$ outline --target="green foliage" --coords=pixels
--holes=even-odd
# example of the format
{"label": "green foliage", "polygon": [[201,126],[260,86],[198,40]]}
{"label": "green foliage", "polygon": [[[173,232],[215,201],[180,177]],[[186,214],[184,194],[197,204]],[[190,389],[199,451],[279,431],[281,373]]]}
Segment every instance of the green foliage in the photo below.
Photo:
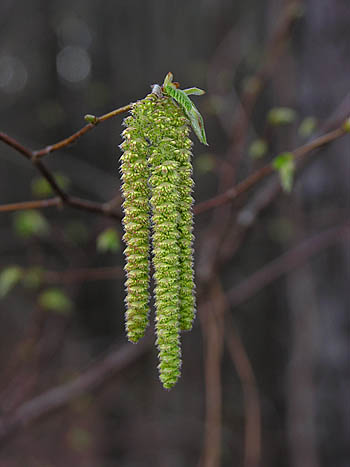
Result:
{"label": "green foliage", "polygon": [[154,90],[149,96],[133,105],[132,115],[125,119],[126,129],[123,133],[124,141],[121,146],[124,152],[121,158],[124,202],[124,239],[126,243],[127,298],[126,326],[129,339],[134,342],[143,336],[148,322],[149,280],[150,224],[152,218],[153,263],[154,267],[157,341],[159,352],[159,362],[160,378],[165,388],[171,388],[176,382],[180,374],[181,356],[179,337],[180,330],[189,330],[192,326],[195,307],[192,249],[193,235],[192,231],[193,219],[191,208],[193,203],[192,186],[191,141],[188,137],[190,129],[182,107],[178,105],[169,96],[163,96]]}
{"label": "green foliage", "polygon": [[61,314],[67,314],[72,310],[73,306],[71,301],[65,293],[61,289],[55,288],[48,288],[41,293],[38,298],[38,302],[41,307],[49,311]]}
{"label": "green foliage", "polygon": [[295,169],[294,154],[287,152],[281,154],[274,159],[272,163],[274,168],[277,170],[280,176],[281,184],[285,192],[289,193],[292,189]]}
{"label": "green foliage", "polygon": [[163,92],[174,99],[178,103],[189,120],[193,129],[199,140],[201,142],[206,145],[208,145],[205,132],[203,118],[194,104],[189,98],[188,95],[194,94],[199,95],[205,94],[203,90],[196,88],[189,88],[185,90],[177,89],[176,85],[171,81],[173,81],[173,77],[172,73],[168,73],[165,78],[163,85]]}
{"label": "green foliage", "polygon": [[277,107],[271,109],[268,114],[267,119],[270,124],[274,126],[280,126],[289,124],[294,122],[296,118],[297,114],[296,114],[295,110],[292,109],[287,107]]}
{"label": "green foliage", "polygon": [[[52,195],[53,191],[51,186],[45,178],[41,177],[37,177],[32,180],[31,186],[31,190],[33,195],[39,198],[44,198]],[[68,177],[62,174],[58,173],[54,173],[54,177],[56,182],[57,182],[58,186],[64,190],[68,189],[70,185],[70,181]]]}
{"label": "green foliage", "polygon": [[298,131],[299,135],[303,138],[309,138],[315,130],[315,129],[317,125],[317,119],[314,117],[311,116],[304,118],[300,125]]}
{"label": "green foliage", "polygon": [[18,236],[25,237],[30,237],[34,235],[41,236],[46,235],[49,231],[49,225],[48,223],[41,213],[35,210],[29,210],[25,211],[19,211],[14,214],[14,228],[15,232]]}
{"label": "green foliage", "polygon": [[254,159],[259,159],[266,155],[268,148],[267,142],[265,140],[261,139],[255,139],[251,144],[248,152],[250,157]]}
{"label": "green foliage", "polygon": [[114,252],[119,251],[120,247],[119,235],[115,228],[109,228],[101,232],[97,238],[97,250],[100,252],[109,252],[107,251]]}
{"label": "green foliage", "polygon": [[9,266],[3,269],[0,274],[0,298],[4,298],[10,291],[21,279],[23,274],[23,269],[18,266],[12,265],[14,266]]}

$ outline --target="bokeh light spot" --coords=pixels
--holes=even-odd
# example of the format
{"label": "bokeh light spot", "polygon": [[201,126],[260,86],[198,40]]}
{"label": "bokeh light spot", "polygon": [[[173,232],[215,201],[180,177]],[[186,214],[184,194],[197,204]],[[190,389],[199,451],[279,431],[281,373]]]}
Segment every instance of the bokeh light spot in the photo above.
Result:
{"label": "bokeh light spot", "polygon": [[26,84],[28,76],[27,70],[25,66],[22,61],[15,57],[11,56],[2,56],[0,59],[0,89],[7,93],[17,93],[23,90]]}
{"label": "bokeh light spot", "polygon": [[66,80],[72,83],[76,83],[83,80],[87,78],[91,70],[91,62],[89,54],[81,47],[73,46],[67,46],[61,50],[58,54],[56,59],[57,71],[60,76]]}

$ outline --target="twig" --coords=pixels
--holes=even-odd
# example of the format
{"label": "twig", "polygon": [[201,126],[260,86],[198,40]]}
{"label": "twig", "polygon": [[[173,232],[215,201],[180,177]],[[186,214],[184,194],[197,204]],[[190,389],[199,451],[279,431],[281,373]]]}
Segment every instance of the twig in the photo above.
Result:
{"label": "twig", "polygon": [[73,399],[84,393],[98,388],[108,379],[124,370],[143,356],[150,346],[151,340],[146,338],[136,346],[127,344],[120,348],[109,353],[103,358],[94,363],[84,372],[74,380],[65,384],[56,387],[24,403],[13,413],[0,419],[0,442],[3,442],[22,428],[55,411],[66,406]]}
{"label": "twig", "polygon": [[225,304],[221,299],[218,289],[218,285],[216,281],[211,285],[210,298],[205,315],[203,313],[203,308],[200,316],[205,344],[205,395],[206,399],[204,443],[202,457],[200,465],[204,467],[218,467],[220,464],[221,450],[222,426],[222,398],[221,375],[221,362],[223,350],[223,341],[224,327],[223,318],[225,310]]}
{"label": "twig", "polygon": [[0,212],[7,212],[51,207],[55,206],[58,207],[64,204],[76,209],[92,212],[119,220],[121,219],[121,215],[117,212],[111,211],[107,203],[106,204],[102,204],[92,201],[67,195],[64,200],[58,197],[48,199],[28,201],[23,202],[0,205]]}
{"label": "twig", "polygon": [[250,78],[249,82],[246,86],[241,97],[241,103],[238,107],[234,120],[231,136],[233,142],[229,151],[231,161],[237,165],[242,155],[246,138],[254,108],[257,101],[268,81],[272,77],[276,66],[284,50],[290,35],[292,28],[299,16],[299,10],[302,0],[290,0],[287,4],[280,18],[279,18],[277,27],[266,47],[265,56],[262,61],[262,65],[255,75]]}
{"label": "twig", "polygon": [[261,412],[258,389],[252,366],[249,360],[247,353],[241,340],[236,330],[231,315],[230,317],[231,325],[225,326],[225,338],[227,347],[241,383],[244,403],[245,421],[244,450],[244,467],[258,467],[260,463],[261,453]]}
{"label": "twig", "polygon": [[53,152],[68,146],[77,140],[82,136],[93,129],[98,124],[119,114],[124,113],[128,111],[132,108],[131,104],[125,106],[103,115],[99,117],[95,117],[94,121],[86,125],[78,131],[72,135],[52,145],[47,146],[44,148],[33,152],[34,159],[37,160]]}
{"label": "twig", "polygon": [[44,271],[44,281],[50,283],[60,283],[69,284],[74,282],[102,280],[120,278],[124,276],[123,267],[100,267],[96,268],[88,268],[72,269],[65,271],[60,272],[56,271]]}
{"label": "twig", "polygon": [[310,257],[338,241],[350,235],[350,219],[341,226],[331,228],[325,231],[311,237],[287,252],[278,258],[267,264],[237,285],[230,289],[226,295],[232,307],[237,306],[277,279],[277,278],[295,268],[306,261]]}
{"label": "twig", "polygon": [[[275,172],[273,165],[269,163],[254,172],[241,182],[224,192],[208,200],[198,204],[194,208],[194,213],[197,215],[212,209],[233,201],[241,195],[246,192],[267,176]],[[348,133],[347,129],[342,124],[342,126],[298,148],[291,152],[296,160],[303,158],[311,152],[324,146],[343,136]]]}
{"label": "twig", "polygon": [[57,206],[61,205],[62,203],[61,199],[57,197],[53,198],[40,200],[27,201],[15,203],[0,205],[0,212],[7,212],[25,210],[44,208],[48,207]]}
{"label": "twig", "polygon": [[[101,204],[91,201],[71,196],[64,192],[57,184],[53,176],[42,163],[34,158],[33,152],[26,148],[14,139],[0,132],[0,140],[13,148],[32,162],[42,175],[48,182],[62,203],[75,208],[97,213],[118,219],[122,218],[120,214],[112,211],[109,203]],[[230,189],[208,200],[198,204],[194,208],[194,213],[197,215],[225,204],[234,200],[254,186],[261,180],[267,176],[275,172],[275,170],[272,164],[267,164]],[[343,124],[342,126],[292,151],[294,155],[295,159],[299,159],[316,149],[320,148],[345,135],[348,131],[347,127]],[[0,207],[0,211],[11,211],[23,209],[31,209],[32,206],[41,207],[57,206],[61,203],[55,198],[51,200],[43,200],[37,201],[37,205],[26,203],[35,203],[35,201],[9,204]],[[105,115],[108,116],[115,113],[130,108],[127,106]],[[69,138],[63,141],[67,141],[71,138]],[[63,144],[63,142],[57,144]]]}
{"label": "twig", "polygon": [[33,151],[27,148],[13,138],[0,131],[0,140],[17,151],[30,161],[47,181],[52,189],[59,199],[35,201],[5,205],[0,208],[0,211],[12,211],[24,209],[40,208],[65,204],[70,206],[76,208],[106,215],[120,220],[120,215],[114,212],[112,212],[108,204],[104,205],[68,195],[57,183],[53,175],[39,159],[44,156],[52,152],[63,148],[75,141],[92,129],[99,123],[131,109],[131,104],[115,110],[99,117],[95,117],[94,122],[86,125],[80,130],[67,138],[61,141],[37,151]]}

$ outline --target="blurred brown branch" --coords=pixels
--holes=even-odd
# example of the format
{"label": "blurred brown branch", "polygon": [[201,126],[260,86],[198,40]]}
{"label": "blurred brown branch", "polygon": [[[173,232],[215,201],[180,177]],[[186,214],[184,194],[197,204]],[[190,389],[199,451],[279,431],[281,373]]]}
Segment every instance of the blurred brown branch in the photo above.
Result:
{"label": "blurred brown branch", "polygon": [[56,387],[24,403],[13,412],[13,413],[0,418],[0,442],[3,442],[14,434],[20,429],[59,409],[64,407],[73,399],[88,391],[94,390],[98,388],[108,379],[120,373],[134,363],[145,354],[149,348],[152,340],[147,337],[136,346],[127,344],[115,350],[111,350],[105,357],[100,359],[93,364],[84,372],[74,380]]}
{"label": "blurred brown branch", "polygon": [[[222,193],[208,200],[196,205],[194,209],[195,214],[199,214],[233,201],[241,195],[246,192],[267,176],[276,172],[271,162],[254,172],[245,179],[233,187]],[[343,125],[338,128],[292,151],[291,152],[296,160],[303,158],[313,151],[319,149],[341,137],[348,133],[347,129]]]}
{"label": "blurred brown branch", "polygon": [[124,277],[124,272],[122,267],[109,267],[87,268],[71,269],[64,271],[45,271],[44,276],[44,281],[51,283],[61,283],[68,284],[77,282],[81,282],[101,280],[120,278]]}
{"label": "blurred brown branch", "polygon": [[201,467],[217,467],[220,465],[222,434],[222,396],[221,373],[221,363],[223,351],[223,347],[224,323],[223,318],[225,310],[225,303],[222,299],[219,288],[218,281],[214,281],[210,290],[210,300],[202,310],[200,316],[203,335],[205,346],[205,388],[206,399],[205,422],[205,431],[202,458],[200,463]]}
{"label": "blurred brown branch", "polygon": [[[64,192],[57,184],[53,176],[40,161],[34,161],[32,152],[10,137],[0,132],[0,139],[5,143],[12,147],[23,155],[28,159],[32,161],[49,183],[52,188],[58,195],[58,197],[50,199],[7,204],[0,206],[0,212],[11,211],[58,206],[65,204],[77,209],[93,212],[117,219],[120,219],[120,214],[111,210],[111,206],[108,202],[103,204],[71,196]],[[233,187],[222,193],[208,200],[198,204],[194,208],[194,213],[197,215],[231,202],[250,189],[267,176],[272,174],[276,171],[271,163],[264,166]],[[296,160],[303,158],[313,151],[326,145],[345,135],[348,131],[344,124],[338,128],[290,152],[293,154]]]}
{"label": "blurred brown branch", "polygon": [[278,258],[265,265],[240,283],[232,288],[227,293],[227,297],[232,307],[237,306],[252,296],[260,290],[277,279],[277,278],[302,264],[309,258],[324,249],[337,242],[342,240],[350,235],[350,222],[348,219],[345,223],[339,226],[330,228],[307,239]]}

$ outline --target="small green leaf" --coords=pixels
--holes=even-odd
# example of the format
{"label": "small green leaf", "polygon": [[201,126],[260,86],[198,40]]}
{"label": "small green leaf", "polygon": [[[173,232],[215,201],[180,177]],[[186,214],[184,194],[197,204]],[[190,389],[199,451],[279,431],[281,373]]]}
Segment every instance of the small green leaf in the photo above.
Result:
{"label": "small green leaf", "polygon": [[[52,195],[53,193],[51,186],[45,178],[41,177],[37,177],[32,180],[31,186],[31,190],[33,195],[39,198],[46,197]],[[57,182],[58,186],[64,190],[68,189],[70,185],[70,181],[69,178],[62,174],[58,173],[54,173],[54,177],[56,182]]]}
{"label": "small green leaf", "polygon": [[183,90],[183,92],[187,95],[201,95],[205,94],[205,91],[196,87],[191,87],[193,88],[188,88]]}
{"label": "small green leaf", "polygon": [[72,302],[69,298],[61,289],[55,288],[49,288],[44,291],[39,295],[38,300],[39,305],[46,310],[55,312],[61,314],[68,314],[72,310],[73,306]]}
{"label": "small green leaf", "polygon": [[275,107],[277,108],[272,108],[269,112],[267,118],[268,121],[271,125],[276,126],[286,125],[294,122],[296,118],[297,114],[296,114],[295,110],[292,109],[287,107]]}
{"label": "small green leaf", "polygon": [[294,154],[287,152],[281,154],[275,158],[272,162],[273,167],[278,171],[280,176],[281,184],[285,192],[289,193],[292,189],[295,169]]}
{"label": "small green leaf", "polygon": [[34,235],[43,236],[48,233],[49,229],[49,225],[48,223],[41,213],[35,210],[28,210],[15,213],[14,218],[14,228],[17,235],[23,237],[29,237]]}
{"label": "small green leaf", "polygon": [[15,285],[19,282],[21,278],[23,273],[22,269],[18,266],[9,266],[2,270],[0,274],[0,298],[4,298]]}
{"label": "small green leaf", "polygon": [[208,145],[205,132],[203,119],[200,113],[194,104],[187,95],[192,94],[201,95],[205,92],[197,88],[189,88],[185,90],[178,89],[173,82],[173,75],[169,72],[166,76],[163,85],[163,92],[175,100],[182,109],[185,114],[190,121],[193,130],[201,143]]}
{"label": "small green leaf", "polygon": [[28,269],[23,273],[22,282],[25,287],[35,289],[33,288],[37,288],[41,285],[43,277],[43,269],[39,266],[35,266]]}
{"label": "small green leaf", "polygon": [[105,252],[109,251],[114,252],[118,251],[120,248],[120,242],[118,232],[113,228],[109,228],[100,233],[97,239],[97,250],[100,252]]}
{"label": "small green leaf", "polygon": [[268,148],[267,142],[265,140],[261,139],[255,139],[251,144],[248,152],[250,157],[254,159],[259,159],[266,155]]}
{"label": "small green leaf", "polygon": [[307,138],[311,136],[313,132],[314,132],[317,125],[317,120],[315,117],[309,116],[304,119],[301,123],[298,130],[299,135],[303,138]]}

